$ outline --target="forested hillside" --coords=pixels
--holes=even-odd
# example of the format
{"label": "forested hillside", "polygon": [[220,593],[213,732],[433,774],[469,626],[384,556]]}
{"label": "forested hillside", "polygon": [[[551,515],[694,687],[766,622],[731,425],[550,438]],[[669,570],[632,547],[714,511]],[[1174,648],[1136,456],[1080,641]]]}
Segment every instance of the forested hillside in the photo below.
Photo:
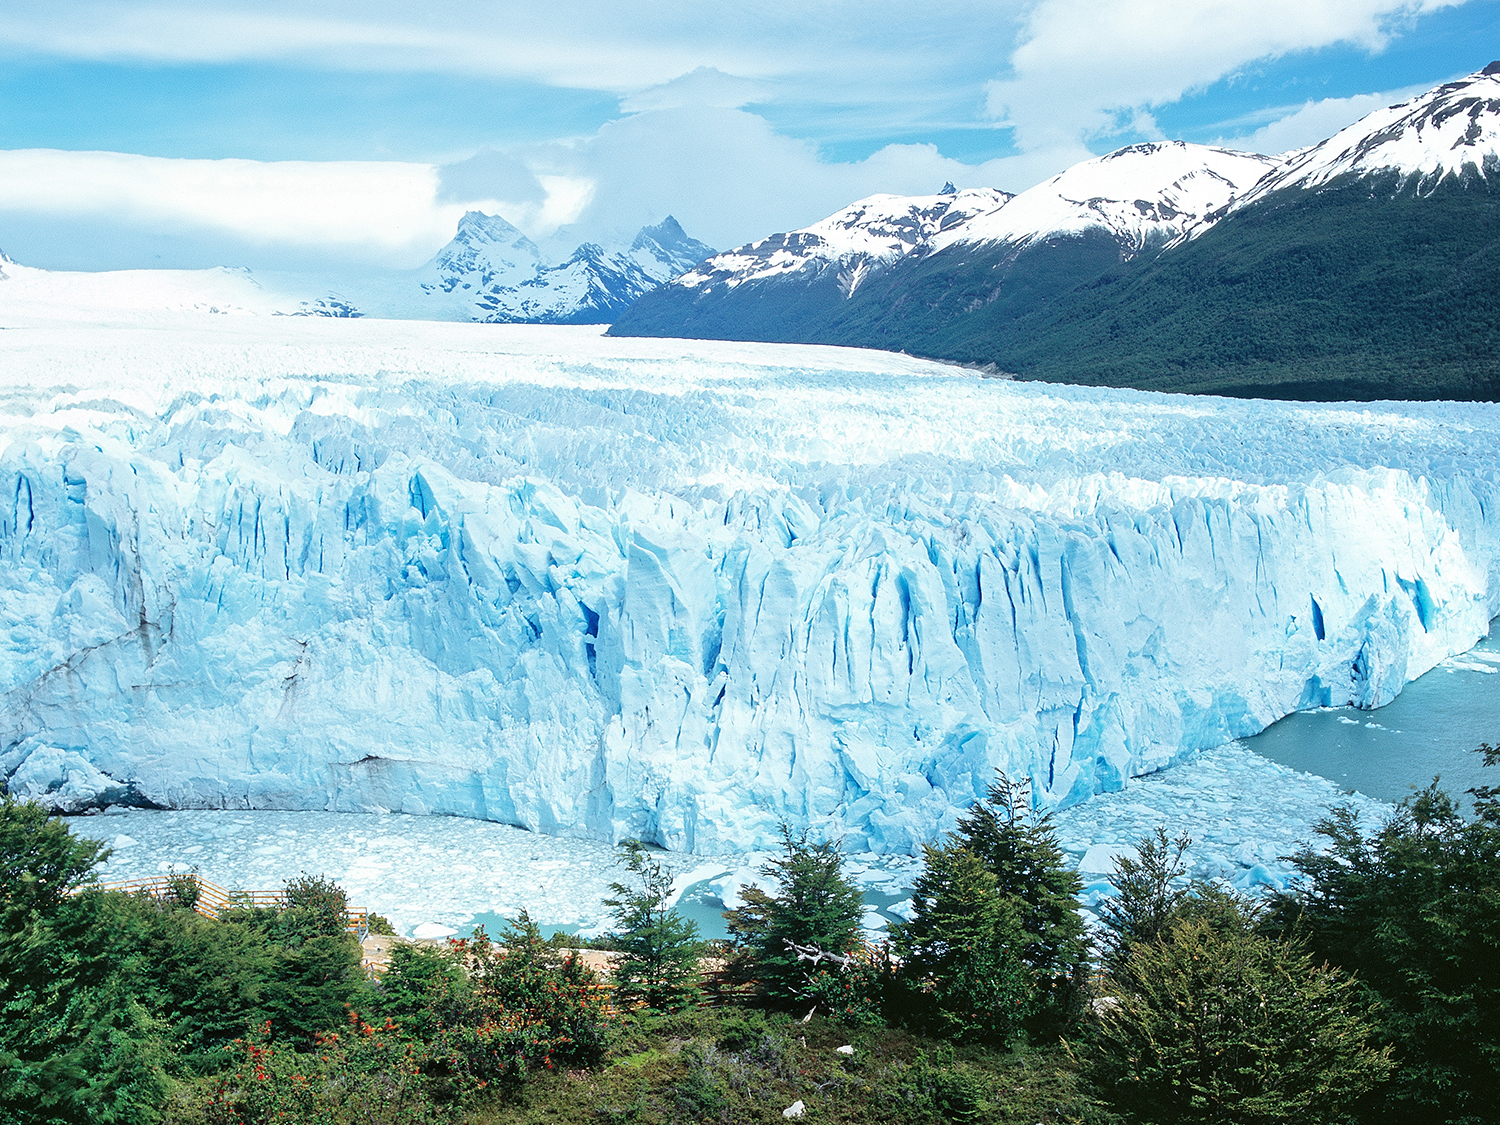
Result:
{"label": "forested hillside", "polygon": [[1500,396],[1500,186],[1475,174],[1444,179],[1430,194],[1419,194],[1415,181],[1391,173],[1381,177],[1345,177],[1314,192],[1289,188],[1232,214],[1186,245],[1123,260],[1114,241],[1096,230],[1028,246],[956,248],[882,270],[846,300],[830,275],[801,290],[768,281],[703,294],[672,285],[643,298],[615,327],[616,333],[828,343],[888,349],[994,367],[1026,379],[1258,397],[1324,399],[1493,399]]}

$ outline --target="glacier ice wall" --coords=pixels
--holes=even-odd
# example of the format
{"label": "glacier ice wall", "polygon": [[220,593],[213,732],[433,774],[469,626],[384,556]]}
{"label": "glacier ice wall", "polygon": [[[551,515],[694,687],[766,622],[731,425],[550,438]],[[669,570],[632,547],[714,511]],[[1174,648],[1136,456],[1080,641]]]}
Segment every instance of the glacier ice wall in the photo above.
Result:
{"label": "glacier ice wall", "polygon": [[838,349],[599,338],[588,330],[241,320],[234,323],[0,332],[5,388],[0,466],[0,773],[11,790],[73,809],[108,803],[450,813],[605,840],[629,835],[704,853],[764,847],[780,818],[845,833],[849,847],[900,852],[933,837],[1002,769],[1031,776],[1039,803],[1066,805],[1312,705],[1386,703],[1412,678],[1484,635],[1500,604],[1500,408],[1482,404],[1305,405],[1204,399],[1002,382],[898,356]]}

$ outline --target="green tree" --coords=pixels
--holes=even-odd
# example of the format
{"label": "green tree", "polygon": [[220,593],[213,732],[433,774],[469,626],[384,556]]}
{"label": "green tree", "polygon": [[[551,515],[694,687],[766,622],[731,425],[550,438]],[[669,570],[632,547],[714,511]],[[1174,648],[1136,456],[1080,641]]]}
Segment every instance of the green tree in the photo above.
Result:
{"label": "green tree", "polygon": [[351,1006],[359,1008],[368,996],[368,983],[363,972],[361,945],[349,934],[312,936],[291,947],[276,948],[272,979],[266,983],[263,1006],[276,1036],[291,1039],[299,1048],[311,1045],[318,1033],[342,1026]]}
{"label": "green tree", "polygon": [[388,969],[379,979],[374,1003],[377,1014],[396,1020],[405,1030],[426,1041],[446,1022],[453,1022],[455,1010],[466,1009],[471,1003],[468,978],[464,970],[463,957],[456,946],[434,947],[403,943],[392,945]]}
{"label": "green tree", "polygon": [[954,838],[982,861],[995,880],[995,893],[1007,900],[1021,931],[1020,957],[1032,973],[1038,992],[1034,1009],[1058,1019],[1071,1013],[1086,975],[1089,945],[1079,909],[1080,878],[1059,847],[1049,814],[1038,814],[1030,808],[1028,784],[1011,782],[1002,771],[984,799],[959,821]]}
{"label": "green tree", "polygon": [[264,999],[277,971],[277,951],[264,934],[240,923],[216,921],[143,895],[101,895],[102,933],[96,940],[108,941],[115,957],[131,966],[131,992],[161,1021],[174,1053],[174,1073],[211,1071],[225,1062],[228,1045],[268,1017]]}
{"label": "green tree", "polygon": [[952,1036],[972,1036],[1001,1046],[1015,1037],[1037,1004],[1036,973],[1024,960],[1030,935],[1023,928],[1023,905],[1017,897],[999,893],[995,876],[981,856],[957,842],[924,849],[924,869],[912,888],[913,915],[909,922],[894,928],[891,946],[901,962],[896,976],[906,990],[903,1016],[910,1022]]}
{"label": "green tree", "polygon": [[285,881],[284,888],[285,905],[278,915],[278,936],[284,945],[295,946],[312,937],[344,935],[348,930],[349,918],[347,894],[337,883],[323,876],[313,876],[304,872]]}
{"label": "green tree", "polygon": [[1135,945],[1155,940],[1164,934],[1199,887],[1188,879],[1184,856],[1193,841],[1184,833],[1171,841],[1163,827],[1158,827],[1153,835],[1137,840],[1135,856],[1123,855],[1116,857],[1116,869],[1111,878],[1116,894],[1100,903],[1099,916],[1103,929],[1100,938],[1102,966],[1107,974],[1116,972]]}
{"label": "green tree", "polygon": [[862,945],[861,923],[863,908],[861,893],[843,875],[843,858],[836,842],[810,843],[807,831],[795,835],[784,822],[781,827],[783,854],[768,861],[761,872],[777,884],[774,896],[749,886],[743,893],[745,906],[725,913],[726,923],[734,941],[769,1001],[780,1004],[798,1003],[807,1000],[810,976],[820,966],[808,959],[821,953],[848,958]]}
{"label": "green tree", "polygon": [[34,910],[45,915],[58,906],[65,895],[91,879],[96,866],[108,857],[110,851],[102,844],[74,836],[65,824],[33,801],[18,801],[8,795],[0,795],[0,910],[21,914]]}
{"label": "green tree", "polygon": [[[1381,1000],[1382,1039],[1393,1046],[1398,1069],[1387,1089],[1381,1119],[1389,1121],[1492,1122],[1500,1119],[1495,1106],[1495,1075],[1500,1072],[1500,873],[1500,794],[1492,787],[1473,788],[1474,815],[1469,818],[1437,782],[1407,800],[1387,823],[1367,835],[1351,808],[1337,808],[1317,828],[1327,842],[1326,850],[1306,847],[1292,858],[1305,881],[1276,903],[1276,917],[1284,931],[1304,934],[1315,953],[1357,974]],[[1488,744],[1478,749],[1493,766],[1500,753]]]}
{"label": "green tree", "polygon": [[699,990],[698,964],[703,948],[696,924],[682,917],[674,907],[666,906],[672,891],[672,875],[663,865],[651,858],[644,845],[637,841],[626,841],[617,846],[621,861],[636,878],[636,885],[617,882],[610,885],[617,897],[604,901],[613,911],[617,928],[611,936],[621,954],[615,965],[614,978],[621,997],[640,1000],[653,1009],[672,1011],[691,1005]]}
{"label": "green tree", "polygon": [[50,1125],[55,1122],[145,1123],[153,1121],[166,1089],[161,1026],[135,993],[140,954],[120,944],[111,907],[120,896],[90,891],[68,894],[86,883],[105,851],[97,844],[74,838],[68,828],[34,803],[0,799],[0,1041],[0,1120],[17,1125]]}
{"label": "green tree", "polygon": [[1319,963],[1299,944],[1258,934],[1256,912],[1230,895],[1213,891],[1184,899],[1173,920],[1155,937],[1134,942],[1117,961],[1108,1002],[1102,1003],[1084,1055],[1085,1072],[1112,1107],[1132,1121],[1162,1125],[1301,1125],[1308,1122],[1332,1125],[1352,1120],[1359,1105],[1390,1071],[1388,1052],[1371,1045],[1375,1027],[1369,1004],[1348,974]]}

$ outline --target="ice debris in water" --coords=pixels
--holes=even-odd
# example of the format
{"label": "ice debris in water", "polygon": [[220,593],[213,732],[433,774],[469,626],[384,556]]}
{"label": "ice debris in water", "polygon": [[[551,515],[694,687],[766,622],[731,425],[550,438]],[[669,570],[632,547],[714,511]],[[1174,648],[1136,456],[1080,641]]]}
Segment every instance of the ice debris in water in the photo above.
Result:
{"label": "ice debris in water", "polygon": [[[133,846],[115,852],[101,874],[106,881],[156,875],[166,864],[183,871],[196,866],[204,877],[232,889],[274,889],[302,871],[327,875],[346,887],[354,905],[388,915],[407,936],[437,935],[437,929],[461,930],[483,916],[512,917],[524,907],[540,922],[602,933],[612,919],[603,902],[620,873],[613,848],[595,842],[544,836],[509,826],[451,817],[332,813],[111,810],[112,815],[73,818],[73,830],[104,842],[128,837]],[[1342,791],[1330,781],[1281,766],[1231,743],[1133,785],[1054,814],[1058,840],[1075,865],[1090,854],[1118,854],[1158,826],[1194,837],[1188,856],[1193,877],[1222,880],[1251,894],[1286,886],[1293,870],[1281,858],[1314,839],[1313,826],[1332,804],[1350,802],[1372,828],[1392,810],[1382,802]],[[773,886],[758,871],[768,854],[705,857],[670,852],[662,858],[678,875],[678,893],[697,886],[697,901],[715,909],[741,905],[744,885]],[[914,857],[852,852],[845,866],[868,895],[887,898],[908,895],[921,863]],[[865,924],[872,939],[883,938],[889,920],[910,917],[910,897],[883,908],[884,918],[867,908]],[[1106,878],[1113,866],[1095,863],[1083,874],[1087,907],[1113,892]]]}

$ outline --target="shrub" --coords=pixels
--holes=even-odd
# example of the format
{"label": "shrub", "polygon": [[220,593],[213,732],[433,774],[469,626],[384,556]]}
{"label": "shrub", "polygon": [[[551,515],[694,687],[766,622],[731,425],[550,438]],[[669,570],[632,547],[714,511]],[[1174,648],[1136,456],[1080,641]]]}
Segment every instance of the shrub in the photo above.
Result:
{"label": "shrub", "polygon": [[[108,924],[120,957],[133,965],[132,989],[162,1022],[173,1045],[178,1069],[202,1073],[226,1064],[225,1050],[232,1041],[268,1017],[264,1004],[267,991],[277,975],[278,951],[263,933],[238,923],[215,921],[192,912],[134,896],[108,895]],[[342,1006],[334,1013],[335,1027],[343,1018]]]}
{"label": "shrub", "polygon": [[349,1005],[360,1006],[367,995],[369,986],[364,975],[360,945],[349,935],[342,932],[336,935],[321,934],[305,938],[293,946],[281,946],[273,949],[272,977],[265,986],[263,1006],[276,1034],[309,1046],[317,1033],[342,1026]]}
{"label": "shrub", "polygon": [[1165,1125],[1178,1123],[1292,1125],[1313,1121],[1330,1125],[1353,1119],[1356,1104],[1385,1078],[1391,1066],[1387,1053],[1370,1045],[1375,1026],[1353,980],[1341,971],[1318,965],[1300,945],[1256,933],[1254,912],[1231,896],[1212,893],[1202,898],[1193,895],[1161,935],[1131,944],[1108,983],[1116,994],[1111,1005],[1102,1006],[1085,1055],[1085,1071],[1107,1100],[1130,1120]]}
{"label": "shrub", "polygon": [[751,1009],[726,1009],[719,1022],[716,1044],[721,1051],[740,1052],[759,1045],[766,1037],[773,1034],[771,1026],[762,1012]]}
{"label": "shrub", "polygon": [[170,903],[188,910],[194,910],[201,896],[201,888],[198,869],[194,867],[190,872],[170,874],[166,881],[166,900]]}
{"label": "shrub", "polygon": [[892,974],[889,949],[883,946],[879,949],[866,948],[857,952],[849,963],[841,968],[822,968],[813,972],[808,982],[807,993],[810,1000],[836,1021],[853,1026],[875,1026],[884,1022],[884,1015]]}
{"label": "shrub", "polygon": [[284,883],[285,906],[278,918],[279,936],[284,943],[294,945],[313,937],[343,935],[348,931],[349,921],[347,894],[337,883],[322,876],[312,876],[304,872]]}
{"label": "shrub", "polygon": [[351,1011],[343,1029],[320,1034],[313,1052],[299,1053],[272,1043],[268,1025],[234,1042],[235,1064],[215,1081],[197,1118],[209,1125],[271,1125],[282,1121],[306,1125],[350,1121],[376,1125],[431,1125],[452,1120],[453,1103],[473,1090],[455,1088],[428,1075],[443,1064],[421,1045],[400,1036],[395,1024],[371,1025]]}
{"label": "shrub", "polygon": [[[1500,1068],[1500,893],[1500,797],[1492,786],[1473,789],[1475,817],[1470,820],[1435,782],[1405,802],[1388,822],[1367,836],[1351,808],[1336,809],[1317,829],[1331,847],[1325,852],[1306,847],[1292,858],[1305,882],[1277,903],[1277,919],[1284,931],[1304,934],[1315,953],[1355,973],[1380,999],[1381,1040],[1393,1046],[1398,1069],[1385,1094],[1381,1120],[1459,1122],[1494,1120],[1495,1076]],[[1487,764],[1496,764],[1497,750],[1483,746]]]}
{"label": "shrub", "polygon": [[537,1069],[550,1070],[562,1065],[597,1066],[607,1049],[611,1008],[595,974],[573,953],[565,959],[541,937],[537,926],[524,910],[502,933],[498,943],[491,942],[481,926],[472,938],[452,943],[468,975],[468,990],[456,996],[434,1045],[450,1052],[473,1081],[517,1083]]}
{"label": "shrub", "polygon": [[463,946],[457,943],[439,948],[401,943],[391,948],[389,965],[377,984],[375,1011],[382,1016],[396,1020],[410,1034],[426,1040],[446,1023],[459,1022],[472,1002],[468,979],[463,962]]}

